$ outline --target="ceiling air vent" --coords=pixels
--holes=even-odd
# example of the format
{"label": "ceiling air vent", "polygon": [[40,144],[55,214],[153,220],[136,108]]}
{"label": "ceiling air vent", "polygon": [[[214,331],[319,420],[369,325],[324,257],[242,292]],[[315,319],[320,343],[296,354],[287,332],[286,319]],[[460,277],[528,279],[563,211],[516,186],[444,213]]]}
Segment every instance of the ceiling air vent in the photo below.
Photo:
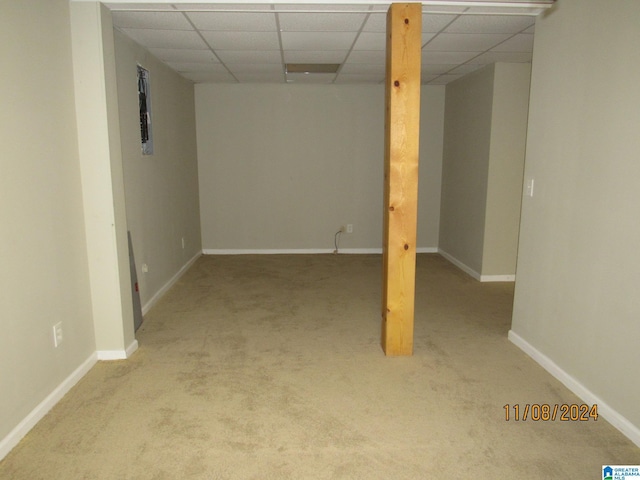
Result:
{"label": "ceiling air vent", "polygon": [[318,64],[296,63],[285,63],[286,73],[296,73],[311,74],[315,73],[326,74],[337,73],[337,72],[341,64]]}
{"label": "ceiling air vent", "polygon": [[342,64],[324,64],[302,63],[287,63],[285,66],[286,83],[329,84],[335,81],[336,75]]}

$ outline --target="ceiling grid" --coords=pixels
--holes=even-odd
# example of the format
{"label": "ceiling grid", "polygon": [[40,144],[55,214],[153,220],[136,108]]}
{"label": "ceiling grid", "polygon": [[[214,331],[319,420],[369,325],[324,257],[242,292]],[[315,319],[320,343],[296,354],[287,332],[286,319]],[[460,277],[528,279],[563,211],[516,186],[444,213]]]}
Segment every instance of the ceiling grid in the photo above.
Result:
{"label": "ceiling grid", "polygon": [[[384,82],[386,37],[385,33],[387,4],[378,2],[362,3],[140,3],[113,2],[105,4],[112,12],[114,27],[147,49],[155,56],[186,78],[198,83],[294,83],[379,84]],[[551,1],[528,2],[468,1],[423,2],[422,53],[421,79],[423,84],[445,84],[488,64],[500,61],[515,62],[530,62],[532,57],[535,16],[551,5]],[[311,73],[287,72],[286,64],[339,64],[337,73]]]}

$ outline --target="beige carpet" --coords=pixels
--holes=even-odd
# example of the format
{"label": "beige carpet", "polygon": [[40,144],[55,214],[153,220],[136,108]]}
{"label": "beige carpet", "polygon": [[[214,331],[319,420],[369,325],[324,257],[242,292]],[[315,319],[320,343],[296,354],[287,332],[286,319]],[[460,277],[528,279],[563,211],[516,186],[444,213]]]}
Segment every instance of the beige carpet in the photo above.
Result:
{"label": "beige carpet", "polygon": [[505,421],[504,405],[581,403],[571,393],[507,340],[513,291],[511,284],[479,284],[437,255],[419,255],[418,262],[414,357],[385,358],[379,345],[381,256],[340,255],[290,256],[204,256],[150,312],[138,334],[140,348],[129,361],[99,363],[0,464],[0,479],[401,479],[600,479],[602,464],[640,464],[640,450],[605,421],[571,422]]}

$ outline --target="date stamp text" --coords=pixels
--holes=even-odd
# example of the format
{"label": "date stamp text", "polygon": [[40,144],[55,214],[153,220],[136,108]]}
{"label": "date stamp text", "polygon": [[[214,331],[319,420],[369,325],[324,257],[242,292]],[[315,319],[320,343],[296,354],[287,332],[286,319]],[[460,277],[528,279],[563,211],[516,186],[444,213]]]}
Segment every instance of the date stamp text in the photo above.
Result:
{"label": "date stamp text", "polygon": [[583,404],[507,404],[503,406],[505,413],[505,421],[557,421],[587,421],[592,420],[597,421],[598,415],[597,404],[589,405]]}

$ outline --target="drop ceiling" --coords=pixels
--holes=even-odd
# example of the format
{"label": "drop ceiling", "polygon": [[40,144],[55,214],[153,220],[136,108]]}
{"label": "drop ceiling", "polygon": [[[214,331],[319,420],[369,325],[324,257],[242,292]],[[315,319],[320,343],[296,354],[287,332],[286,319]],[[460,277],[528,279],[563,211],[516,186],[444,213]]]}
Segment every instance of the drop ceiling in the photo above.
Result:
{"label": "drop ceiling", "polygon": [[[138,3],[113,2],[104,4],[111,10],[114,27],[144,47],[172,69],[196,83],[300,83],[377,84],[385,82],[385,40],[386,12],[391,2],[360,2],[342,3],[326,0],[322,3],[285,3],[257,0],[253,3]],[[422,51],[421,80],[423,84],[445,84],[486,65],[496,62],[530,62],[532,57],[535,17],[554,3],[550,1],[469,1],[423,2]],[[337,73],[286,73],[286,63],[321,64],[340,64]]]}

